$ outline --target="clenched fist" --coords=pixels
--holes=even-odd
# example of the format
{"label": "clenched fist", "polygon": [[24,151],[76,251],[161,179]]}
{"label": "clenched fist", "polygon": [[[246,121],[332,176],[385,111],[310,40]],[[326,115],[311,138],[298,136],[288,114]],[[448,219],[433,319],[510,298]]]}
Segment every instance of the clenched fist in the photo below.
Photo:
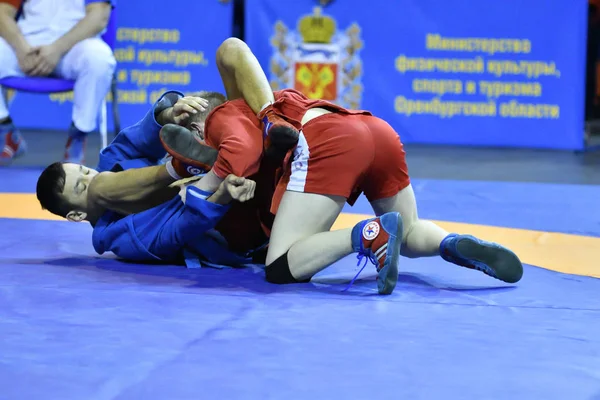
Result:
{"label": "clenched fist", "polygon": [[254,197],[256,183],[252,180],[230,174],[225,179],[220,185],[215,195],[220,194],[228,196],[233,200],[244,202],[248,201]]}

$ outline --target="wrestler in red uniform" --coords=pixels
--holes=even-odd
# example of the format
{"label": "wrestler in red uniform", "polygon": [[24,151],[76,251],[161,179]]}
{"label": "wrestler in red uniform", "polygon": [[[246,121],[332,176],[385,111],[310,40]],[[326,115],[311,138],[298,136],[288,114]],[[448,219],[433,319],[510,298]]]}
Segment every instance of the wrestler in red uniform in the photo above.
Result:
{"label": "wrestler in red uniform", "polygon": [[[283,163],[283,171],[278,174],[268,158],[263,156],[263,130],[267,128],[261,121],[262,115],[256,116],[243,99],[229,101],[214,109],[205,120],[204,142],[219,151],[211,172],[222,180],[231,173],[257,180],[255,204],[265,232],[269,232],[273,217],[286,190],[341,196],[353,202],[363,189],[362,183],[385,166],[377,163],[388,159],[375,157],[376,146],[388,147],[388,153],[400,160],[398,179],[388,179],[384,188],[384,179],[374,180],[367,187],[369,198],[377,199],[391,192],[396,193],[409,184],[402,146],[397,135],[386,123],[384,132],[376,132],[382,139],[373,141],[374,135],[363,121],[367,118],[376,119],[364,111],[349,111],[326,101],[310,100],[299,92],[292,90],[275,92],[275,103],[263,111],[281,116],[297,128],[301,128],[303,115],[308,109],[325,107],[334,112],[317,118],[305,127],[291,161]],[[377,218],[364,221],[361,227],[368,223],[377,224],[378,237],[357,239],[356,251],[370,255],[380,271],[380,293],[391,293],[397,279],[397,263],[400,247],[396,242],[402,231],[398,215],[394,215],[386,225]],[[163,135],[163,142],[173,157],[181,157],[191,145],[177,146],[183,136],[180,132],[175,135]],[[240,240],[235,231],[234,220],[227,229],[220,231],[226,238]],[[353,129],[339,129],[340,116],[346,118]],[[291,282],[293,278],[287,277],[269,280]],[[238,207],[249,207],[252,201]],[[373,129],[380,129],[376,124],[372,124]],[[266,211],[267,206],[271,208],[272,214]],[[186,154],[184,158],[189,162],[190,156]]]}
{"label": "wrestler in red uniform", "polygon": [[256,214],[260,215],[264,232],[269,233],[274,218],[265,209],[272,201],[271,212],[276,215],[278,206],[286,190],[346,197],[351,205],[363,190],[370,201],[394,195],[410,184],[403,148],[398,135],[388,124],[365,111],[350,111],[326,101],[309,99],[299,92],[291,89],[274,92],[276,101],[267,111],[283,115],[293,125],[300,129],[302,117],[308,109],[323,107],[335,112],[315,119],[305,126],[291,163],[276,177],[276,167],[263,160],[263,124],[243,99],[229,101],[215,108],[205,120],[204,142],[219,152],[211,169],[222,180],[230,174],[246,177],[257,181],[256,198],[251,201],[234,205],[233,209],[216,228],[228,239],[231,248],[238,251],[248,251],[262,236],[257,229]]}
{"label": "wrestler in red uniform", "polygon": [[[340,196],[347,198],[352,205],[362,191],[370,201],[392,196],[410,184],[403,146],[398,135],[389,124],[366,111],[348,110],[327,101],[310,99],[292,88],[274,92],[276,101],[272,108],[277,114],[282,115],[298,129],[302,129],[299,143],[295,149],[291,164],[285,168],[277,183],[277,187],[271,210],[275,214],[285,190]],[[218,107],[207,117],[205,124],[205,140],[208,145],[218,150],[218,155],[213,167],[214,173],[223,180],[229,173],[248,178],[258,172],[263,151],[262,124],[243,99],[229,101]],[[301,122],[306,111],[315,108],[325,108],[334,112],[319,117],[302,126]]]}
{"label": "wrestler in red uniform", "polygon": [[[283,171],[274,175],[274,168],[266,169],[276,186],[271,209],[275,217],[266,262],[266,278],[273,283],[288,283],[304,281],[332,263],[353,252],[367,257],[378,267],[378,292],[388,294],[394,289],[398,277],[397,258],[402,247],[404,255],[413,257],[441,255],[446,260],[462,266],[480,270],[493,277],[509,282],[516,282],[522,277],[522,266],[517,256],[509,250],[497,244],[483,241],[468,235],[449,234],[434,224],[418,218],[415,199],[407,171],[404,149],[397,133],[384,121],[365,111],[350,111],[326,101],[309,99],[295,90],[275,91],[274,102],[257,116],[242,99],[232,100],[216,108],[206,119],[204,134],[206,143],[219,153],[211,171],[202,180],[210,187],[230,174],[249,177],[261,170],[266,159],[263,155],[263,138],[269,130],[271,117],[263,119],[264,114],[286,121],[300,132],[297,146],[282,165]],[[361,192],[365,193],[378,217],[365,220],[350,229],[328,232],[346,201],[353,203]],[[178,135],[163,135],[163,144],[173,156],[193,163],[193,133],[183,132]],[[256,192],[270,193],[273,188],[265,178],[266,185],[257,184]],[[255,75],[244,77],[245,83],[262,77]]]}

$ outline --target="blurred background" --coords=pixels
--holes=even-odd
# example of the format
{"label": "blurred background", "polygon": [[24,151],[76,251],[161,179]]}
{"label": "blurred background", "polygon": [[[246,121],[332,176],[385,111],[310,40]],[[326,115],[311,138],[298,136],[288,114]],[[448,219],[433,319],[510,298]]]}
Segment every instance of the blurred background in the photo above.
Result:
{"label": "blurred background", "polygon": [[[65,156],[65,142],[76,133],[85,145],[85,164],[95,166],[104,133],[109,142],[117,129],[136,123],[163,91],[223,90],[215,62],[215,50],[224,39],[233,35],[246,41],[258,57],[274,89],[293,87],[312,97],[328,99],[346,107],[366,109],[385,119],[397,130],[406,146],[412,177],[425,178],[586,183],[600,183],[598,146],[600,129],[599,0],[518,0],[465,2],[461,0],[338,0],[328,1],[306,0],[204,0],[173,2],[129,0],[116,2],[101,34],[113,53],[116,64],[111,85],[106,85],[105,101],[98,111],[98,123],[95,130],[73,129],[73,93],[55,82],[25,81],[15,84],[5,67],[0,76],[13,130],[19,130],[27,143],[27,152],[10,142],[9,128],[4,130],[4,167],[42,167]],[[68,1],[28,0],[0,0],[20,10],[15,16],[24,37],[34,34],[23,22],[36,10],[43,15],[36,28],[56,33],[63,18],[77,23]],[[0,60],[6,60],[10,47],[0,46]],[[96,64],[104,64],[108,57],[97,58]]]}

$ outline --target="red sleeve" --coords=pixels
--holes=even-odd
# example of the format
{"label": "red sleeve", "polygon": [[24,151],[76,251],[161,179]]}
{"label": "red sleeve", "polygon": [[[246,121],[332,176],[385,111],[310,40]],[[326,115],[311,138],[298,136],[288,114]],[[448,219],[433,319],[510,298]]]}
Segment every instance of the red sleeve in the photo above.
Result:
{"label": "red sleeve", "polygon": [[23,0],[0,0],[0,3],[8,4],[14,7],[18,10],[21,6],[23,2]]}
{"label": "red sleeve", "polygon": [[257,116],[241,113],[234,105],[226,104],[212,112],[206,122],[205,131],[207,144],[219,150],[217,159],[213,167],[215,174],[223,179],[230,174],[243,177],[251,176],[258,172],[260,161],[263,151],[262,133]]}

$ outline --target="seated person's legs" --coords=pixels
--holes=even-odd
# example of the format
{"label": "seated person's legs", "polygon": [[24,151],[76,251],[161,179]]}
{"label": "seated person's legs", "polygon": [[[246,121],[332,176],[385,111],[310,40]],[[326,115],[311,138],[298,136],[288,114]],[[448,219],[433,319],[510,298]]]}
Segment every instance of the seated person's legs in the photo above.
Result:
{"label": "seated person's legs", "polygon": [[404,151],[398,135],[389,124],[380,119],[368,116],[363,118],[373,134],[376,145],[376,159],[361,185],[377,216],[391,212],[399,212],[403,219],[404,227],[402,255],[409,257],[423,257],[440,255],[447,261],[466,267],[480,270],[488,275],[510,283],[520,281],[523,271],[521,263],[514,253],[498,244],[482,241],[468,235],[450,235],[443,229],[431,222],[419,219],[414,192],[409,180]]}
{"label": "seated person's legs", "polygon": [[102,40],[98,38],[90,38],[82,41],[73,46],[65,55],[57,66],[58,75],[67,79],[75,80],[72,122],[69,132],[69,138],[66,146],[65,161],[69,162],[82,163],[84,154],[84,145],[86,136],[96,128],[100,107],[110,88],[116,65],[116,61],[109,46]]}

